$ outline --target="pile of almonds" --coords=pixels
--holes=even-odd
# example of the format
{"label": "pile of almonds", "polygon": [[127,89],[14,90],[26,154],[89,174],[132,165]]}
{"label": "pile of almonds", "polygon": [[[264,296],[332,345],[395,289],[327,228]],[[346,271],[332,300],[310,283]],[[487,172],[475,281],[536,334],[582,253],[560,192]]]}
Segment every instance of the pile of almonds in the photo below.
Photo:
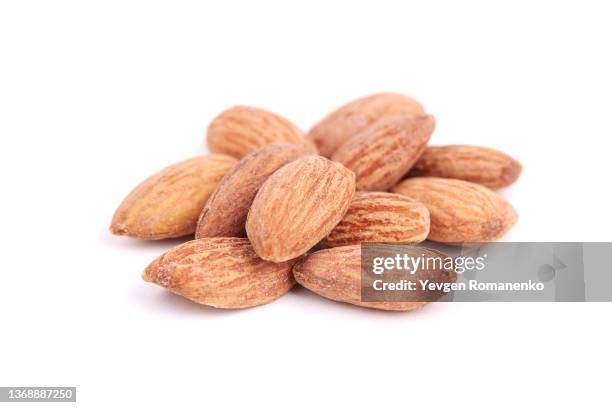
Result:
{"label": "pile of almonds", "polygon": [[152,262],[144,271],[143,278],[196,302],[220,308],[244,308],[271,302],[289,291],[296,282],[324,297],[361,306],[389,310],[413,310],[426,302],[362,302],[360,294],[360,244],[365,242],[416,243],[427,240],[453,244],[496,241],[516,223],[517,215],[511,205],[492,191],[512,184],[521,173],[521,165],[508,155],[490,148],[471,146],[427,146],[435,126],[434,118],[413,98],[395,93],[378,93],[352,101],[325,117],[305,135],[288,120],[262,109],[240,106],[231,108],[217,116],[208,127],[207,140],[211,155],[186,160],[163,169],[138,185],[123,201],[115,213],[110,227],[111,233],[150,240],[195,235],[195,239],[173,248]]}

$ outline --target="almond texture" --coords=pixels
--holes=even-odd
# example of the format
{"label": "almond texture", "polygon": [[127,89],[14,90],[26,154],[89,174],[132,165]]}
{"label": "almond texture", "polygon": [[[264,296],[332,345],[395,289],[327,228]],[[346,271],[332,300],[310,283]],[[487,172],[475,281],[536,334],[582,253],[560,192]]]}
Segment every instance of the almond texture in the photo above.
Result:
{"label": "almond texture", "polygon": [[393,188],[393,192],[411,197],[424,204],[430,212],[430,227],[429,240],[447,243],[478,243],[495,241],[505,234],[516,222],[517,214],[510,204],[486,187],[473,183],[461,180],[430,177],[415,177],[406,179]]}
{"label": "almond texture", "polygon": [[452,178],[464,180],[480,184],[493,189],[505,188],[515,182],[522,170],[521,164],[510,156],[498,150],[484,147],[459,145],[450,145],[448,146],[428,146],[410,172],[409,176],[418,176]]}
{"label": "almond texture", "polygon": [[289,163],[270,176],[258,191],[247,217],[246,228],[247,234],[259,256],[264,259],[275,262],[279,262],[298,257],[306,252],[331,232],[344,216],[349,206],[355,191],[355,177],[353,173],[341,165],[319,156],[307,156]]}
{"label": "almond texture", "polygon": [[239,159],[257,148],[274,142],[299,143],[304,143],[305,139],[301,131],[289,121],[275,114],[259,108],[243,106],[236,106],[225,111],[212,120],[208,128],[207,135],[207,141],[211,152],[229,155]]}
{"label": "almond texture", "polygon": [[430,220],[427,208],[422,204],[410,198],[397,194],[381,192],[357,192],[354,197],[343,219],[321,243],[325,247],[343,246],[368,242],[406,243],[415,243],[424,241],[428,237]]}
{"label": "almond texture", "polygon": [[[396,311],[408,311],[417,309],[443,296],[443,292],[418,292],[414,294],[415,301],[386,301],[366,302],[362,301],[361,292],[361,245],[353,245],[322,250],[309,255],[294,265],[293,271],[296,281],[301,285],[323,297],[333,300],[369,308]],[[456,278],[455,271],[440,269],[426,271],[420,270],[410,277],[415,280],[424,279],[436,282],[454,282]],[[424,252],[427,256],[443,257],[442,253],[424,248],[415,248],[415,256],[421,256]]]}
{"label": "almond texture", "polygon": [[404,95],[393,93],[377,93],[353,101],[341,107],[324,118],[309,131],[307,138],[315,144],[321,155],[329,158],[343,144],[352,137],[377,121],[385,118],[402,114],[418,114],[424,112],[423,108],[416,100]]}
{"label": "almond texture", "polygon": [[215,154],[208,156],[195,157],[170,166],[153,175],[138,185],[123,201],[115,213],[110,226],[111,232],[117,235],[125,235],[145,239],[159,239],[177,237],[192,234],[195,230],[198,218],[204,205],[217,184],[236,162],[234,158],[224,155]]}
{"label": "almond texture", "polygon": [[430,115],[419,114],[421,115],[408,115],[392,117],[378,122],[350,139],[335,152],[332,159],[341,163],[356,174],[356,186],[358,190],[386,190],[393,186],[407,173],[423,152],[430,138],[435,126],[434,118]]}
{"label": "almond texture", "polygon": [[265,261],[259,258],[246,238],[208,238],[190,241],[171,249],[151,263],[144,271],[143,280],[155,283],[173,292],[198,303],[220,308],[230,309],[243,308],[269,303],[288,292],[295,282],[291,272],[294,262],[274,263]]}
{"label": "almond texture", "polygon": [[246,237],[245,224],[250,207],[260,187],[271,174],[286,164],[302,156],[312,154],[312,150],[304,144],[296,145],[275,143],[260,148],[248,154],[236,164],[222,180],[208,200],[201,213],[196,231],[196,238],[221,236],[230,237],[235,236]]}

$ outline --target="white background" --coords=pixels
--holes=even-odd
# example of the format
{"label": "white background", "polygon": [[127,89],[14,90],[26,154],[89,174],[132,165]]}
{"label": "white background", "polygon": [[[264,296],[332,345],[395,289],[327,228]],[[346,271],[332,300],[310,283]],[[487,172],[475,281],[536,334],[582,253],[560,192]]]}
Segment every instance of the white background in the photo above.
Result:
{"label": "white background", "polygon": [[271,305],[240,311],[219,311],[193,304],[140,280],[141,271],[152,259],[180,241],[149,243],[111,236],[106,229],[116,206],[135,184],[168,164],[205,152],[204,135],[208,121],[233,103],[259,106],[284,115],[306,130],[329,111],[353,98],[377,91],[396,91],[417,97],[437,119],[434,144],[465,143],[497,147],[517,157],[525,167],[520,181],[502,194],[515,205],[521,220],[505,239],[517,241],[609,241],[612,228],[609,212],[612,71],[610,11],[605,2],[339,2],[240,2],[3,1],[0,6],[0,168],[2,176],[0,294],[0,386],[77,386],[79,406],[192,406],[492,406],[609,405],[611,304],[435,304],[413,314],[389,314],[333,303],[299,288]]}

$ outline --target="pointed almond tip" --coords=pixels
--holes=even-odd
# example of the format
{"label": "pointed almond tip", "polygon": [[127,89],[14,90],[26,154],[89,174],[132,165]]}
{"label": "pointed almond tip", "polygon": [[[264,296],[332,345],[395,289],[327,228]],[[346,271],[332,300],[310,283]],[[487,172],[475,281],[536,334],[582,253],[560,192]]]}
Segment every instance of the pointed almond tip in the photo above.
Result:
{"label": "pointed almond tip", "polygon": [[112,234],[120,236],[127,235],[127,229],[125,224],[113,222],[110,226],[109,229]]}
{"label": "pointed almond tip", "polygon": [[164,274],[160,273],[159,266],[159,257],[149,264],[144,270],[141,276],[144,281],[158,284],[162,286],[165,286],[162,281],[169,279],[164,279]]}
{"label": "pointed almond tip", "polygon": [[148,266],[147,266],[142,273],[141,278],[146,282],[150,282],[155,283],[154,276],[154,274],[152,274],[152,267],[151,269],[152,264]]}

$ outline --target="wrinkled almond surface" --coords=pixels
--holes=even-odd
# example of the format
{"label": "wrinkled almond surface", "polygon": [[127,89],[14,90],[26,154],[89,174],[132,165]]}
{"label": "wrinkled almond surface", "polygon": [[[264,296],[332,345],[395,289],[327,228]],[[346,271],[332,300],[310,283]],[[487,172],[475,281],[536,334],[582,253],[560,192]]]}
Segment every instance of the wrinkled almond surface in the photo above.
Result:
{"label": "wrinkled almond surface", "polygon": [[[301,260],[294,266],[293,271],[296,281],[303,286],[325,298],[369,308],[396,311],[408,311],[417,309],[443,296],[444,292],[415,292],[414,297],[416,301],[387,301],[363,302],[361,296],[361,245],[351,245],[321,250],[310,255]],[[457,279],[454,271],[440,269],[426,271],[418,270],[412,277],[415,281],[419,279],[426,279],[436,282],[453,282]],[[435,256],[443,257],[442,253],[424,248],[415,248],[415,257],[425,253],[430,257]]]}
{"label": "wrinkled almond surface", "polygon": [[212,120],[208,128],[207,135],[207,141],[211,152],[225,154],[240,159],[253,150],[273,142],[304,143],[305,139],[302,132],[288,120],[278,115],[259,108],[243,106],[236,106],[225,111]]}
{"label": "wrinkled almond surface", "polygon": [[155,283],[173,292],[198,303],[220,308],[232,309],[249,307],[268,303],[288,292],[295,283],[291,271],[294,262],[273,263],[258,258],[247,238],[208,238],[190,241],[171,249],[151,263],[144,271],[143,280]]}
{"label": "wrinkled almond surface", "polygon": [[302,156],[313,154],[311,149],[303,144],[298,145],[274,143],[258,149],[248,154],[236,164],[222,180],[208,200],[201,213],[196,231],[196,238],[222,236],[226,237],[237,236],[246,237],[245,225],[249,209],[260,187],[271,174],[286,164]]}
{"label": "wrinkled almond surface", "polygon": [[434,118],[430,115],[420,114],[393,117],[380,121],[353,137],[335,152],[332,159],[341,163],[356,174],[357,189],[375,191],[386,190],[393,186],[407,173],[423,152],[430,138],[435,126]]}
{"label": "wrinkled almond surface", "polygon": [[480,184],[493,189],[498,189],[509,186],[516,181],[522,170],[521,164],[510,156],[498,150],[484,147],[460,145],[450,145],[446,146],[428,146],[424,152],[411,170],[408,176],[427,176],[460,179]]}
{"label": "wrinkled almond surface", "polygon": [[214,155],[197,157],[169,166],[145,180],[129,193],[116,211],[112,220],[110,229],[113,234],[130,236],[145,239],[159,239],[177,237],[192,234],[195,230],[198,218],[206,201],[220,180],[237,161],[233,158],[225,155],[213,154]]}
{"label": "wrinkled almond surface", "polygon": [[402,114],[419,114],[424,112],[423,108],[416,100],[404,95],[393,93],[377,93],[350,102],[331,113],[314,126],[308,133],[307,138],[313,142],[322,156],[331,157],[336,150],[350,138],[375,122],[385,118]]}
{"label": "wrinkled almond surface", "polygon": [[410,198],[397,194],[381,192],[357,192],[354,197],[344,218],[320,244],[325,247],[332,247],[371,242],[404,243],[415,243],[424,241],[427,237],[429,232],[429,213],[424,205]]}
{"label": "wrinkled almond surface", "polygon": [[247,234],[259,256],[264,259],[279,262],[298,257],[306,252],[331,232],[344,216],[352,199],[355,189],[355,177],[353,173],[341,165],[319,156],[307,156],[294,161],[284,166],[269,177],[258,191],[248,215],[246,225]]}
{"label": "wrinkled almond surface", "polygon": [[495,241],[500,238],[516,223],[517,215],[515,211],[509,203],[484,186],[461,180],[430,177],[415,177],[406,179],[393,188],[393,192],[411,197],[424,204],[430,212],[430,227],[429,240],[447,243],[475,243]]}

